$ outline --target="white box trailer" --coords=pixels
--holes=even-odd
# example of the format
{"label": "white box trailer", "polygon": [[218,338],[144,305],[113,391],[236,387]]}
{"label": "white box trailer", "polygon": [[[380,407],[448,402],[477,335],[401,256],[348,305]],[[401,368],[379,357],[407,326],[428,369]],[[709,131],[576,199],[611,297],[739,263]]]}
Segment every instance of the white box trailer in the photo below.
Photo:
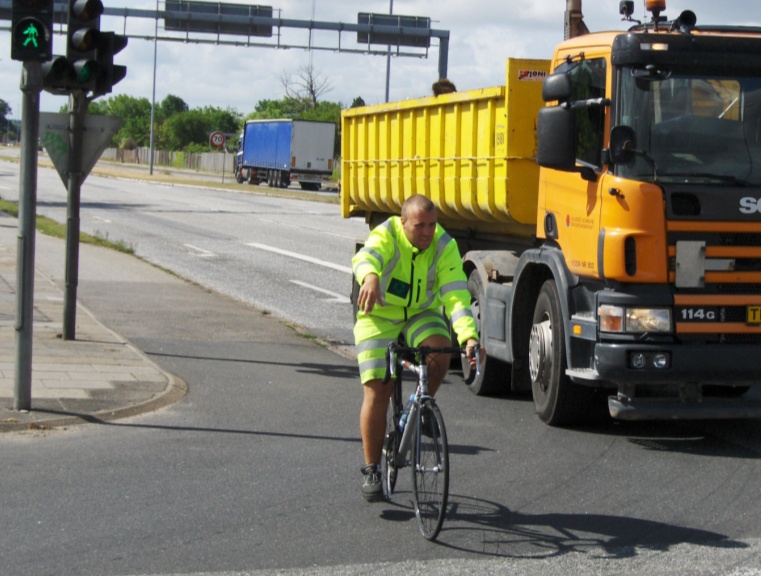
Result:
{"label": "white box trailer", "polygon": [[236,180],[240,183],[246,181],[251,184],[265,182],[272,187],[286,187],[291,183],[298,183],[304,190],[319,190],[323,182],[327,183],[332,176],[335,135],[335,123],[325,122],[279,119],[277,120],[253,120],[247,121],[240,139],[234,170]]}

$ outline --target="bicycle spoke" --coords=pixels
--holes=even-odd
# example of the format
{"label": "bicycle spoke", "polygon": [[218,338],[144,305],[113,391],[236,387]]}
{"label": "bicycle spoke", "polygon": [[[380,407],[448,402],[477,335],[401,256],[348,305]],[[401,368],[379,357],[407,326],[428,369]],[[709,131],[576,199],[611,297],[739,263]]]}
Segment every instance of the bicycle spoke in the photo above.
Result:
{"label": "bicycle spoke", "polygon": [[419,424],[413,448],[413,464],[412,468],[413,482],[413,492],[416,515],[420,530],[426,538],[432,540],[436,538],[442,526],[446,511],[449,483],[449,466],[447,438],[442,415],[437,405],[431,400],[426,400],[421,407]]}

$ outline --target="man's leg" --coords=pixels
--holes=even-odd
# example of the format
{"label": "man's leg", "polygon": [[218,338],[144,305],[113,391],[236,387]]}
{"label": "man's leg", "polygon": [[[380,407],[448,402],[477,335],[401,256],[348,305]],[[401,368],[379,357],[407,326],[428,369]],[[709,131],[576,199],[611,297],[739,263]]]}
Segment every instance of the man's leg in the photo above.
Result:
{"label": "man's leg", "polygon": [[[451,354],[431,354],[428,358],[429,392],[433,397],[439,388],[449,369]],[[436,348],[451,347],[451,342],[449,338],[441,335],[432,335],[425,339],[421,345]]]}
{"label": "man's leg", "polygon": [[360,427],[363,445],[365,465],[362,469],[364,478],[361,491],[364,498],[370,502],[381,501],[383,497],[381,474],[381,464],[382,452],[386,429],[386,420],[387,408],[392,390],[392,384],[388,383],[384,385],[380,379],[374,379],[363,385],[364,396],[360,416]]}
{"label": "man's leg", "polygon": [[386,425],[387,409],[393,388],[393,383],[382,384],[381,379],[375,379],[363,385],[364,394],[360,417],[360,427],[366,464],[380,464],[381,460],[383,443],[386,431]]}

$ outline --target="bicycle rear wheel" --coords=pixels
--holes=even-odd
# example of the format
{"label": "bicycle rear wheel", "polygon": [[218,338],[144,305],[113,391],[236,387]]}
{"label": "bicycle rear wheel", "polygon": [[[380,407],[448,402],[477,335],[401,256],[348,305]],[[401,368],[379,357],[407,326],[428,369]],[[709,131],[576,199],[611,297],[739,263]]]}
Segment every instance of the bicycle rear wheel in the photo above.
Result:
{"label": "bicycle rear wheel", "polygon": [[440,532],[446,512],[449,486],[449,457],[446,431],[441,411],[432,399],[423,402],[420,408],[418,424],[413,451],[413,464],[412,468],[414,504],[418,525],[422,534],[429,540],[434,540]]}
{"label": "bicycle rear wheel", "polygon": [[387,412],[386,435],[384,440],[381,466],[383,489],[386,500],[390,500],[394,490],[398,471],[396,463],[401,436],[396,424],[399,415],[398,402],[393,394],[389,401]]}

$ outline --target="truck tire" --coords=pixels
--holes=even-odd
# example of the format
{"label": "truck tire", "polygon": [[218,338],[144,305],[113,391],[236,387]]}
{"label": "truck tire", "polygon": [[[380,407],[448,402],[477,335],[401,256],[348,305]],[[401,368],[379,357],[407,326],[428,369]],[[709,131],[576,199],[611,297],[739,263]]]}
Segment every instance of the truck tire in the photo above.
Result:
{"label": "truck tire", "polygon": [[240,169],[236,169],[234,174],[236,180],[238,184],[242,184],[245,180]]}
{"label": "truck tire", "polygon": [[255,176],[256,172],[255,170],[249,169],[248,171],[246,180],[248,184],[253,185],[254,185],[259,183]]}
{"label": "truck tire", "polygon": [[[482,365],[480,374],[475,375],[472,382],[468,386],[470,391],[479,396],[492,395],[504,392],[509,389],[510,377],[510,367],[504,363],[487,356]],[[482,322],[481,311],[485,303],[485,292],[478,270],[473,270],[470,274],[468,280],[468,289],[471,295],[471,310],[476,321],[479,335],[479,341],[483,341],[482,334]],[[462,358],[461,363],[463,376],[467,382],[472,375],[470,366],[466,360]]]}
{"label": "truck tire", "polygon": [[573,383],[566,377],[566,350],[563,319],[558,289],[554,280],[546,280],[542,287],[536,302],[529,344],[529,370],[531,378],[534,404],[537,414],[542,421],[551,426],[576,425],[589,423],[597,413],[594,407],[594,390]]}
{"label": "truck tire", "polygon": [[288,188],[290,184],[290,173],[286,171],[278,171],[279,187],[282,188]]}

